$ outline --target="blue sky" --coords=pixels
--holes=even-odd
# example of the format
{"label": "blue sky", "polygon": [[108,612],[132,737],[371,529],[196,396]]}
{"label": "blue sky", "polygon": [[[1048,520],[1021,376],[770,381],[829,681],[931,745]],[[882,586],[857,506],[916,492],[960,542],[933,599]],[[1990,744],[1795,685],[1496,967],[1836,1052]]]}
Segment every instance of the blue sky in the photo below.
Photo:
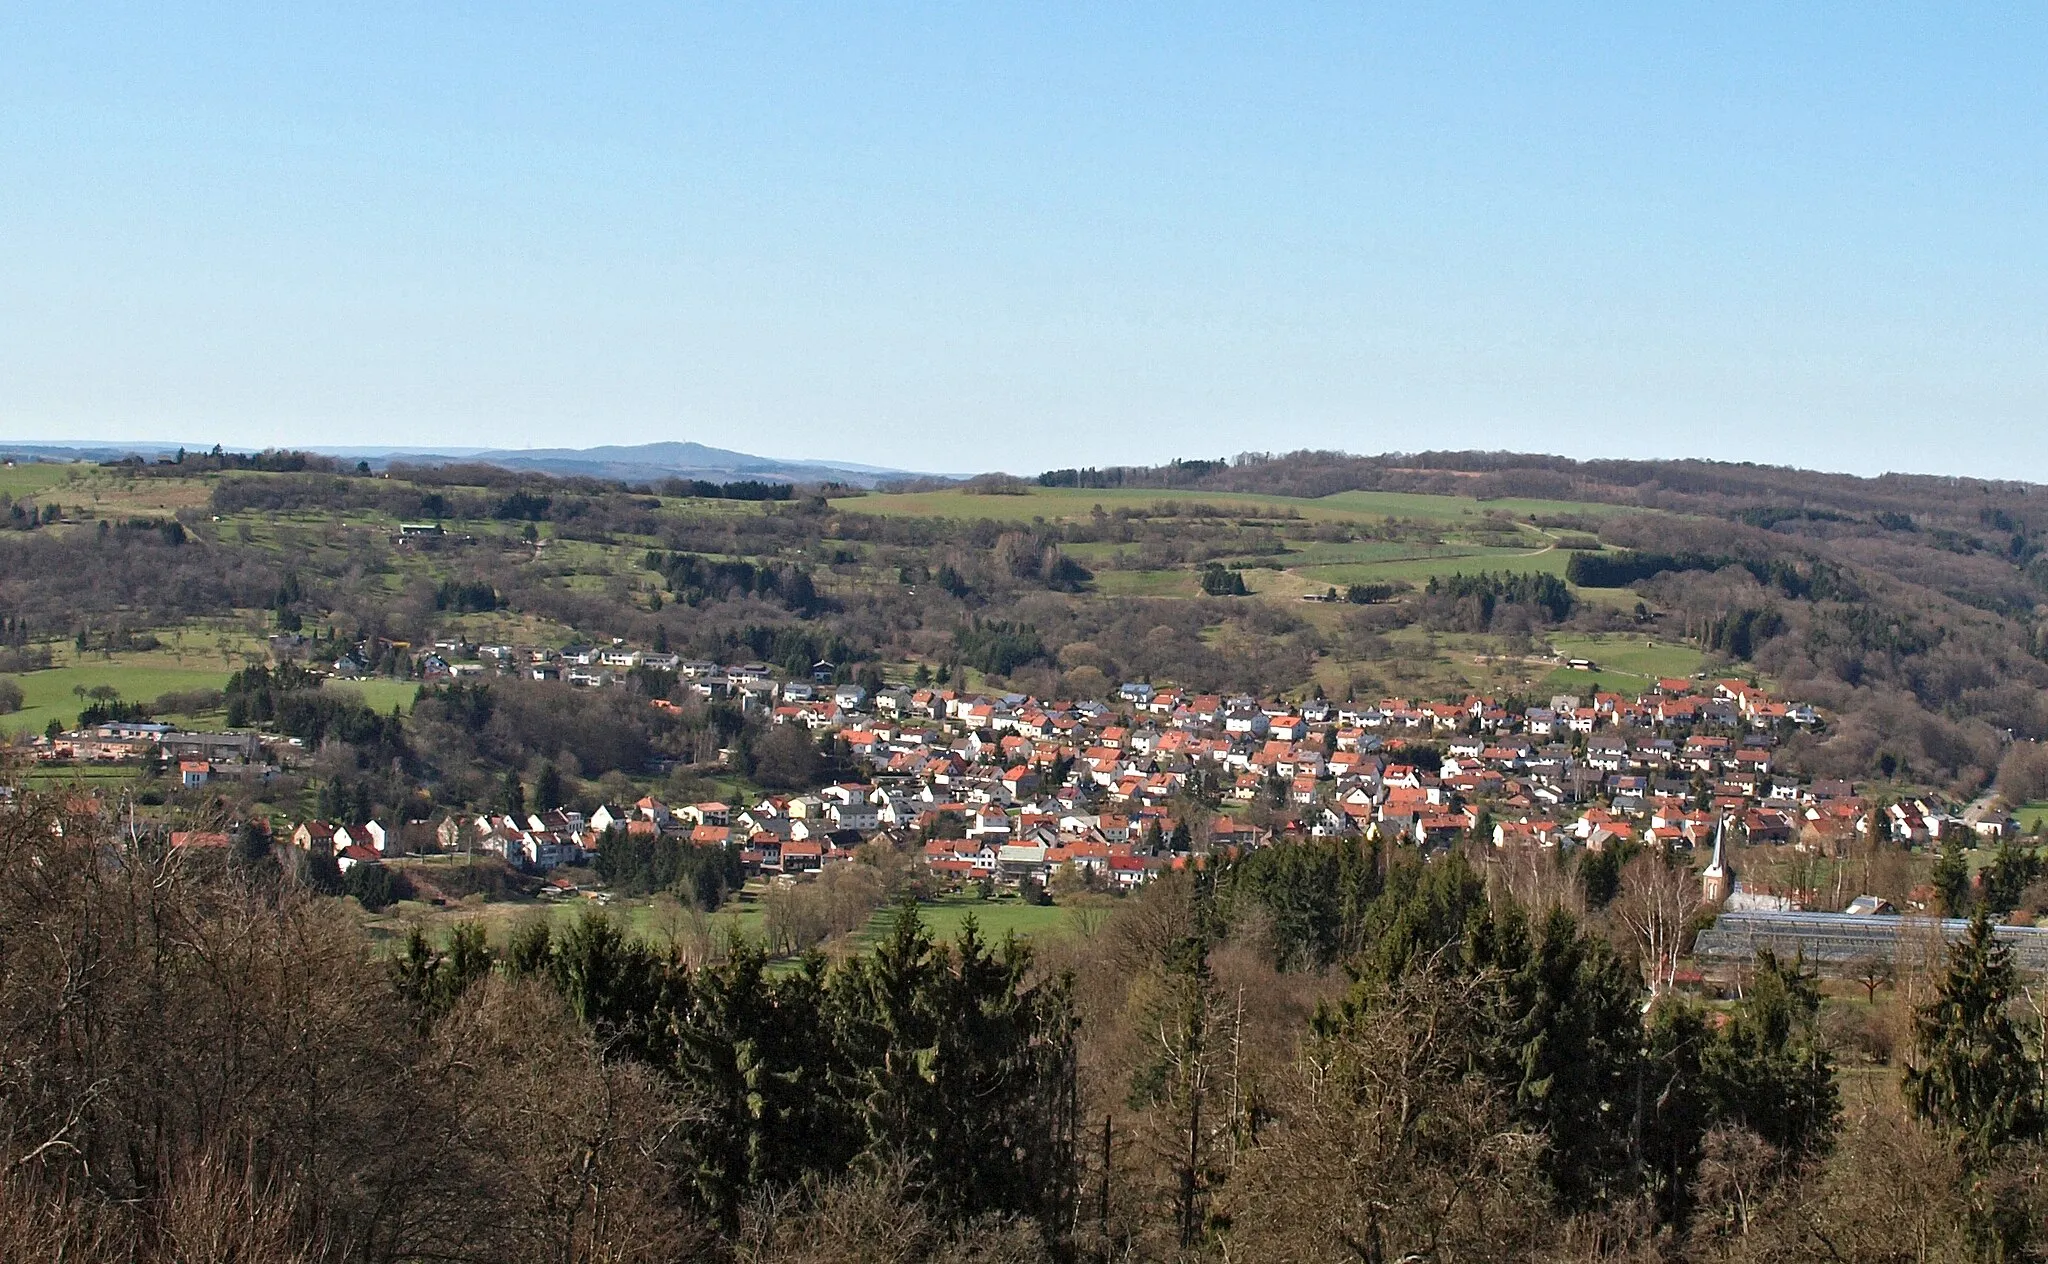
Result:
{"label": "blue sky", "polygon": [[567,446],[682,438],[750,451],[950,470],[1140,461],[1312,446],[1365,452],[1473,446],[1595,455],[1697,455],[1868,472],[1901,469],[2048,479],[2048,10],[2038,6],[1095,5],[188,5],[23,5],[0,8],[0,437],[341,445]]}

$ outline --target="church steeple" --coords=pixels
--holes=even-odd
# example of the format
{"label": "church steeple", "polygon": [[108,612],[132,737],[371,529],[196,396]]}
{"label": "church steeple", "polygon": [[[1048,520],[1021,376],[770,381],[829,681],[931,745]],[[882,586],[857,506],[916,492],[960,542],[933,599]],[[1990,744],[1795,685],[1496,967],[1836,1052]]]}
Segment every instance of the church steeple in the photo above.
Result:
{"label": "church steeple", "polygon": [[1726,820],[1725,816],[1717,821],[1714,839],[1714,848],[1710,862],[1701,875],[1701,902],[1718,907],[1725,902],[1732,889],[1734,876],[1725,859],[1724,842]]}

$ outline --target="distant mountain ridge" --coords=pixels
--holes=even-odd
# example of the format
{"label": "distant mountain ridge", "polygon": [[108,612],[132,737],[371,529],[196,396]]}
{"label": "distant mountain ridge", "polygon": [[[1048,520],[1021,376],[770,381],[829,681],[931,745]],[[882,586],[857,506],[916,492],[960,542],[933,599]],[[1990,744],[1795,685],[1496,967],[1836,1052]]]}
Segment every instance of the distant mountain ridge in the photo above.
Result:
{"label": "distant mountain ridge", "polygon": [[[800,483],[837,482],[870,488],[893,479],[925,476],[913,472],[857,463],[764,457],[685,441],[668,441],[637,445],[607,445],[590,448],[481,449],[464,447],[431,449],[396,446],[310,446],[305,450],[331,456],[364,460],[379,468],[397,462],[421,465],[480,463],[559,475],[577,475],[631,481],[676,477],[720,481],[755,480]],[[47,460],[111,460],[132,455],[152,460],[180,451],[207,451],[211,445],[160,442],[120,443],[0,442],[0,455]]]}
{"label": "distant mountain ridge", "polygon": [[583,449],[493,449],[459,459],[561,474],[579,474],[618,479],[644,479],[652,472],[661,476],[726,479],[745,478],[794,482],[836,481],[869,487],[892,478],[909,477],[908,472],[863,464],[769,458],[694,443],[673,441],[636,445],[609,445]]}

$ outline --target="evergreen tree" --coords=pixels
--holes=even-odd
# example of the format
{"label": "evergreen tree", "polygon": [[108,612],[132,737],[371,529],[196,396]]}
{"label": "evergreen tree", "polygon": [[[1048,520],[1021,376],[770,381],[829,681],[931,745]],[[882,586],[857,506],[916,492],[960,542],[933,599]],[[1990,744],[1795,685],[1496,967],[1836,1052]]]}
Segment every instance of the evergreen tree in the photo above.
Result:
{"label": "evergreen tree", "polygon": [[253,873],[266,867],[272,859],[272,842],[270,831],[252,819],[242,824],[236,831],[231,845],[230,858],[232,864],[245,873]]}
{"label": "evergreen tree", "polygon": [[1760,953],[1756,973],[1707,1061],[1706,1070],[1713,1079],[1719,1116],[1741,1123],[1790,1156],[1805,1156],[1827,1150],[1839,1120],[1839,1098],[1832,1061],[1819,1030],[1820,993],[1815,978],[1795,963],[1783,963],[1767,950]]}
{"label": "evergreen tree", "polygon": [[1175,940],[1154,981],[1141,1029],[1150,1034],[1150,1048],[1133,1078],[1129,1100],[1131,1108],[1157,1110],[1167,1122],[1169,1161],[1176,1180],[1175,1212],[1182,1248],[1190,1248],[1199,1240],[1205,1221],[1207,1192],[1215,1177],[1210,1152],[1215,1120],[1209,1118],[1212,1060],[1211,1038],[1216,1000],[1207,936],[1194,932]]}
{"label": "evergreen tree", "polygon": [[447,1013],[471,984],[489,972],[493,961],[481,922],[464,921],[454,928],[448,953],[435,952],[419,927],[413,927],[404,950],[390,963],[394,984],[401,999],[414,1009],[416,1023],[424,1030],[433,1020]]}
{"label": "evergreen tree", "polygon": [[755,1189],[792,1187],[808,1172],[842,1171],[857,1151],[850,1120],[831,1084],[837,1062],[832,1041],[822,1039],[823,962],[813,955],[796,972],[773,980],[766,975],[767,956],[758,946],[736,942],[724,961],[698,971],[690,980],[673,1025],[673,1070],[698,1117],[684,1137],[694,1194],[715,1221],[728,1228],[737,1226],[741,1208]]}
{"label": "evergreen tree", "polygon": [[1904,1088],[1909,1105],[1918,1116],[1951,1131],[1965,1148],[1981,1157],[2008,1143],[2040,1136],[2044,1123],[2039,1062],[2007,1011],[2018,987],[2010,949],[1997,941],[1988,917],[1980,911],[1965,938],[1951,949],[1948,971],[1939,994],[1915,1014],[1915,1057],[1905,1073]]}
{"label": "evergreen tree", "polygon": [[502,812],[517,819],[523,820],[526,815],[526,799],[525,792],[516,772],[508,769],[504,775],[501,787],[500,806]]}
{"label": "evergreen tree", "polygon": [[2034,848],[2017,846],[2011,839],[2001,842],[1992,862],[1983,875],[1983,898],[1986,909],[1993,914],[2009,913],[2018,907],[2025,889],[2042,875],[2042,862]]}
{"label": "evergreen tree", "polygon": [[1549,1148],[1545,1167],[1562,1205],[1587,1210],[1619,1197],[1631,1173],[1631,1138],[1626,1127],[1640,1056],[1639,981],[1604,937],[1586,933],[1574,915],[1553,909],[1533,931],[1519,907],[1509,904],[1472,931],[1465,966],[1489,977],[1490,1012],[1483,1017],[1484,1066],[1510,1102],[1511,1114],[1545,1135]]}
{"label": "evergreen tree", "polygon": [[533,796],[534,811],[545,813],[561,807],[564,801],[564,791],[563,778],[553,762],[545,762],[536,780]]}
{"label": "evergreen tree", "polygon": [[1959,845],[1944,849],[1935,864],[1931,879],[1942,905],[1944,915],[1951,918],[1967,916],[1969,909],[1970,879],[1964,849]]}
{"label": "evergreen tree", "polygon": [[548,967],[550,977],[577,1017],[595,1030],[607,1042],[644,1056],[650,1054],[658,1038],[655,1028],[665,981],[659,958],[641,941],[630,937],[604,913],[593,911],[584,914],[553,942]]}

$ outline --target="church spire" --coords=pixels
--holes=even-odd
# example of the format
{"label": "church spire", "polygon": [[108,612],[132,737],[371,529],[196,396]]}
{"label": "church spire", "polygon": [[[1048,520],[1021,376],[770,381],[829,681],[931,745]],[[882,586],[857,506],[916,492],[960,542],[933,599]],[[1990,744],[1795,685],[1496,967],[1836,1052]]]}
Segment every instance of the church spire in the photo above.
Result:
{"label": "church spire", "polygon": [[1726,900],[1732,888],[1733,875],[1726,862],[1724,848],[1726,816],[1717,819],[1712,857],[1708,865],[1701,874],[1701,895],[1703,903],[1719,906]]}

